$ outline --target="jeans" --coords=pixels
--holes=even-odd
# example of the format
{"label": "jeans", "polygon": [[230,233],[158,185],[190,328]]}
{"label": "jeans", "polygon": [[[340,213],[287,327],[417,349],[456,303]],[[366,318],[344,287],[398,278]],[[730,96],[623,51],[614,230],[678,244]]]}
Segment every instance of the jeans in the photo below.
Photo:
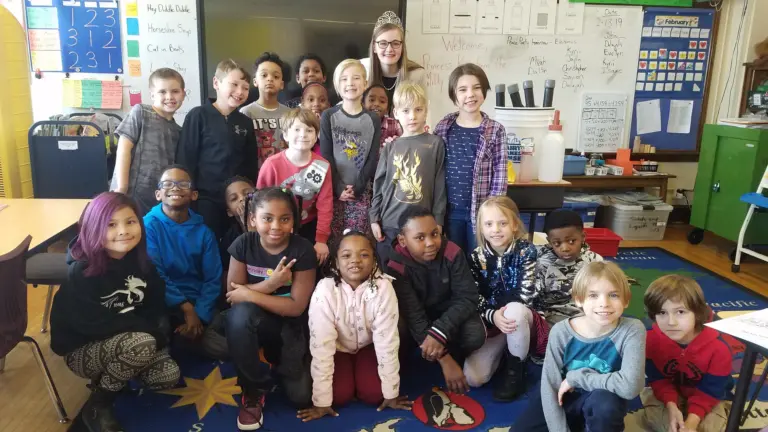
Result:
{"label": "jeans", "polygon": [[264,392],[270,391],[272,381],[269,365],[260,360],[259,352],[263,347],[265,359],[272,364],[289,400],[298,408],[303,408],[311,405],[312,387],[309,365],[307,335],[305,330],[306,316],[298,318],[281,317],[271,313],[252,303],[246,302],[234,305],[226,314],[226,333],[230,354],[237,370],[239,384],[245,393]]}
{"label": "jeans", "polygon": [[[624,432],[624,421],[628,408],[628,401],[606,390],[595,390],[591,392],[577,390],[567,394],[563,398],[563,408],[565,412],[569,429],[574,432],[578,431],[591,432]],[[548,430],[542,405],[540,391],[531,397],[530,404],[518,422],[516,422],[512,430],[516,431],[546,432]]]}
{"label": "jeans", "polygon": [[464,251],[468,258],[477,246],[476,238],[471,221],[467,220],[446,218],[444,229],[444,231],[448,239],[456,244]]}

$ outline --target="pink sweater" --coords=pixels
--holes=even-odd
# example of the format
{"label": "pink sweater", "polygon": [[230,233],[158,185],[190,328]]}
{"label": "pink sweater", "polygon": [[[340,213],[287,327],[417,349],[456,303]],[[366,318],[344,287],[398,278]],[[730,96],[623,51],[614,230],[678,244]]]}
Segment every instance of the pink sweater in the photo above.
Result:
{"label": "pink sweater", "polygon": [[318,223],[315,238],[315,242],[326,243],[330,235],[330,227],[333,214],[333,200],[330,164],[319,155],[312,153],[312,160],[306,166],[295,166],[285,155],[285,151],[280,152],[267,158],[260,169],[256,186],[259,189],[271,186],[277,186],[290,188],[293,194],[303,197],[302,224],[309,222],[316,218]]}
{"label": "pink sweater", "polygon": [[308,313],[310,333],[310,350],[312,355],[311,370],[313,381],[313,404],[318,407],[332,406],[333,394],[334,356],[337,351],[354,354],[360,349],[372,343],[375,348],[383,395],[387,400],[399,396],[399,388],[400,382],[398,353],[400,344],[398,330],[399,313],[397,299],[389,276],[381,274],[374,279],[374,283],[365,282],[356,289],[352,289],[345,281],[337,286],[333,278],[325,278],[319,282],[312,296]]}

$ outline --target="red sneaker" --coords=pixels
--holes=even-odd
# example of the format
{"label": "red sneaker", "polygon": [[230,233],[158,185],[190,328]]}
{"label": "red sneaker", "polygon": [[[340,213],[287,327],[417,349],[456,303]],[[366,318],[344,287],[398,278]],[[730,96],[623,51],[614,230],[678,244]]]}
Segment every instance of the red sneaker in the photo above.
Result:
{"label": "red sneaker", "polygon": [[265,396],[263,393],[252,396],[248,396],[244,393],[242,397],[241,405],[237,421],[238,429],[242,431],[248,431],[257,430],[261,428],[263,424],[263,408],[265,401]]}

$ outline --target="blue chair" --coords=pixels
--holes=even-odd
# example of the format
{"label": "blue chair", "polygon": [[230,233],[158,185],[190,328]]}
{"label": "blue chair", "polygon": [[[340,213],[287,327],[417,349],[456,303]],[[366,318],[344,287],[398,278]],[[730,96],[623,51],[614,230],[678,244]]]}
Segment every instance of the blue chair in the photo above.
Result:
{"label": "blue chair", "polygon": [[734,262],[732,265],[732,272],[739,272],[742,253],[749,255],[764,261],[768,262],[768,256],[762,254],[750,249],[744,247],[744,238],[748,228],[751,219],[757,209],[768,209],[768,197],[763,195],[763,190],[768,188],[768,166],[758,187],[756,192],[748,193],[741,196],[740,200],[750,205],[739,234]]}

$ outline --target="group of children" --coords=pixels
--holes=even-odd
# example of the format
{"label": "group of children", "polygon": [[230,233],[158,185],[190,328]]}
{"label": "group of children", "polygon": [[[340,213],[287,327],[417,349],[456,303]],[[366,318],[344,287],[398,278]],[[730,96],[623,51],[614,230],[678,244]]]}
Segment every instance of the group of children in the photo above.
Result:
{"label": "group of children", "polygon": [[589,250],[578,213],[553,211],[545,221],[549,244],[538,250],[529,241],[515,204],[506,195],[505,129],[479,110],[491,85],[480,66],[461,64],[449,77],[449,96],[459,111],[445,117],[430,135],[426,130],[427,96],[421,85],[406,81],[399,84],[390,103],[384,86],[368,86],[365,67],[357,60],[345,60],[334,70],[333,81],[341,103],[329,109],[322,82],[305,82],[299,109],[288,109],[276,101],[283,84],[281,60],[267,52],[256,61],[254,83],[259,89],[259,100],[241,109],[250,85],[250,73],[230,60],[219,63],[213,82],[217,95],[215,103],[192,109],[179,130],[172,117],[183,101],[183,79],[171,69],[160,69],[150,76],[153,106],[136,106],[122,124],[114,191],[98,195],[85,211],[69,250],[70,277],[56,295],[51,319],[52,347],[78,375],[91,379],[92,394],[82,416],[91,431],[121,431],[110,407],[116,393],[135,377],[152,389],[174,386],[180,371],[167,350],[170,342],[212,358],[233,361],[243,393],[237,424],[241,431],[262,428],[265,399],[277,380],[303,421],[336,414],[335,408],[355,398],[381,408],[410,409],[412,403],[400,391],[401,360],[417,345],[423,359],[440,365],[448,390],[460,393],[487,383],[501,366],[493,397],[513,401],[526,392],[526,359],[544,363],[541,387],[516,430],[622,430],[627,401],[642,392],[646,370],[652,391],[642,397],[660,430],[688,431],[714,424],[727,384],[728,349],[713,330],[701,327],[708,316],[700,288],[693,280],[671,275],[653,283],[644,298],[655,327],[647,333],[640,321],[621,316],[631,297],[627,279],[618,267]]}

